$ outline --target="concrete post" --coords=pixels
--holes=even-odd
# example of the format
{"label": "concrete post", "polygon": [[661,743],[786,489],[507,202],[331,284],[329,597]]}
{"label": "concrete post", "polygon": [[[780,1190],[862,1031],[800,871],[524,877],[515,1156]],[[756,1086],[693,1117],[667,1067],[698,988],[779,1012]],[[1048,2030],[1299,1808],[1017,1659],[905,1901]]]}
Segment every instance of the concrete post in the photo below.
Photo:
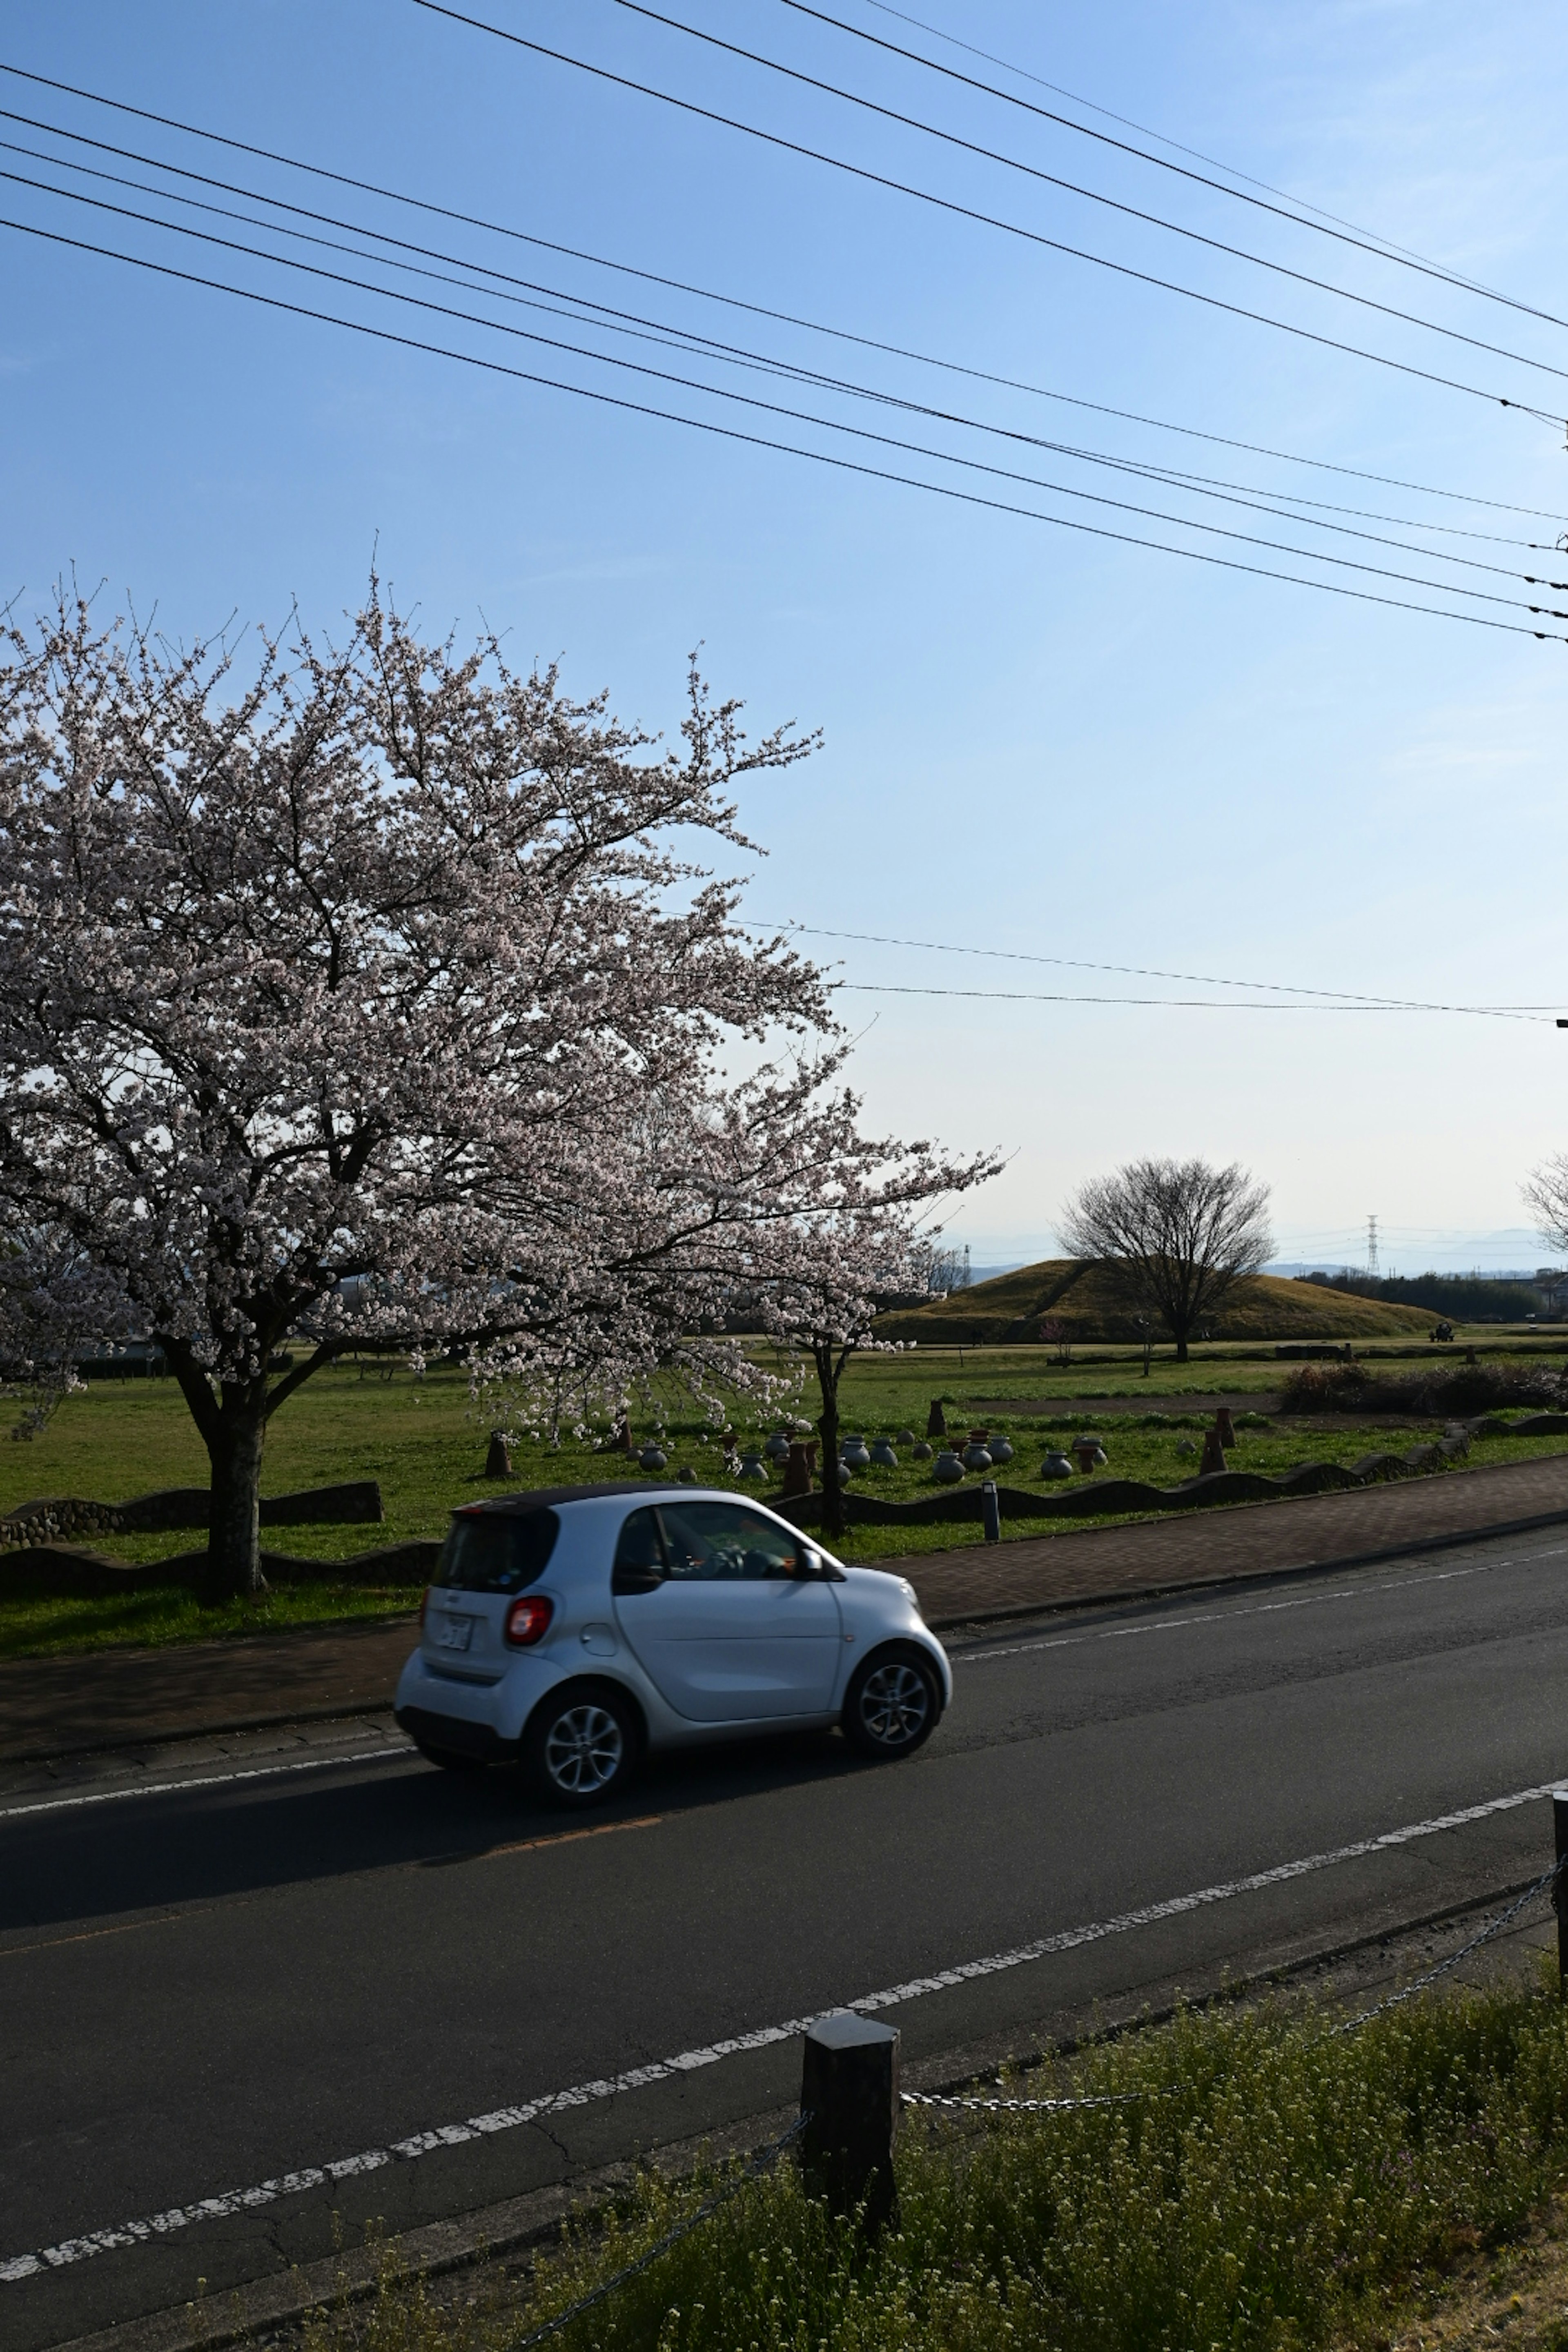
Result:
{"label": "concrete post", "polygon": [[1560,1874],[1553,1885],[1552,1894],[1558,1922],[1558,1949],[1560,1997],[1568,1998],[1568,1868],[1563,1867],[1568,1861],[1568,1788],[1553,1790],[1554,1853]]}
{"label": "concrete post", "polygon": [[795,1441],[791,1442],[784,1474],[782,1490],[785,1497],[808,1496],[812,1491],[812,1481],[819,1442],[814,1439],[806,1442]]}
{"label": "concrete post", "polygon": [[801,2105],[809,2119],[802,2135],[802,2168],[806,2185],[838,2215],[861,2214],[863,2228],[873,2237],[898,2216],[892,2153],[900,2111],[898,2031],[847,2011],[837,2011],[817,2021],[805,2036]]}

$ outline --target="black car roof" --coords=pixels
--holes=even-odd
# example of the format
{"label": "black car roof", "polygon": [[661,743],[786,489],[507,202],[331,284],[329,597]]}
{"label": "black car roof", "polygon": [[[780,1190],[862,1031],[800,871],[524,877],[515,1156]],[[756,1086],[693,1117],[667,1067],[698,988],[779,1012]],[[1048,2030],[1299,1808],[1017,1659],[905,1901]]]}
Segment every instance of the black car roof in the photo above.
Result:
{"label": "black car roof", "polygon": [[627,1495],[645,1495],[659,1491],[656,1483],[645,1479],[524,1490],[458,1507],[453,1517],[489,1514],[520,1515],[569,1502]]}

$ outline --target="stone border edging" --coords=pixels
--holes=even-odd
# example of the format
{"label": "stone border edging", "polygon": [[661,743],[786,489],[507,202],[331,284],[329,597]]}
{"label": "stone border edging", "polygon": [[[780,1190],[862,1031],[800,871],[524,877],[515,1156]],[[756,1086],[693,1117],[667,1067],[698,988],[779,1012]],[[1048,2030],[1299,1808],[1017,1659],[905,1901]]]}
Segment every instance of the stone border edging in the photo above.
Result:
{"label": "stone border edging", "polygon": [[[13,1596],[44,1572],[56,1593],[68,1597],[114,1598],[170,1585],[195,1590],[206,1575],[206,1550],[191,1549],[156,1561],[128,1564],[86,1548],[46,1542],[0,1554],[0,1600]],[[353,1585],[386,1581],[425,1583],[442,1547],[437,1539],[412,1539],[335,1560],[262,1551],[259,1559],[264,1577],[271,1583],[293,1584],[315,1581]]]}
{"label": "stone border edging", "polygon": [[[106,1740],[93,1745],[0,1753],[0,1770],[72,1762],[88,1758],[133,1754],[150,1748],[172,1748],[184,1742],[228,1737],[301,1724],[348,1721],[376,1715],[391,1715],[391,1700],[379,1699],[372,1701],[349,1701],[339,1705],[293,1707],[285,1712],[238,1719],[225,1719],[189,1726],[173,1732],[155,1732],[143,1738]],[[364,1622],[361,1620],[331,1621],[303,1629],[308,1633],[340,1631]],[[392,1626],[409,1620],[390,1617],[379,1622]]]}
{"label": "stone border edging", "polygon": [[[189,1487],[161,1490],[116,1505],[73,1497],[45,1498],[21,1505],[0,1516],[0,1548],[35,1548],[75,1535],[156,1533],[206,1528],[210,1518],[210,1488]],[[374,1479],[347,1482],[263,1498],[258,1509],[261,1525],[381,1523],[384,1516],[378,1481]]]}
{"label": "stone border edging", "polygon": [[[1359,1488],[1394,1478],[1421,1475],[1447,1466],[1468,1451],[1468,1436],[1457,1434],[1411,1447],[1404,1455],[1376,1451],[1350,1466],[1328,1462],[1304,1463],[1279,1475],[1227,1470],[1205,1474],[1168,1489],[1133,1479],[1089,1477],[1064,1490],[1041,1494],[997,1484],[997,1501],[1002,1519],[1103,1517],[1196,1509]],[[983,1506],[979,1484],[968,1484],[904,1504],[846,1488],[842,1499],[848,1525],[912,1527],[982,1520]],[[802,1496],[763,1496],[771,1507],[800,1528],[820,1526],[823,1497],[819,1492]],[[1563,1431],[1568,1434],[1568,1416],[1561,1416]]]}

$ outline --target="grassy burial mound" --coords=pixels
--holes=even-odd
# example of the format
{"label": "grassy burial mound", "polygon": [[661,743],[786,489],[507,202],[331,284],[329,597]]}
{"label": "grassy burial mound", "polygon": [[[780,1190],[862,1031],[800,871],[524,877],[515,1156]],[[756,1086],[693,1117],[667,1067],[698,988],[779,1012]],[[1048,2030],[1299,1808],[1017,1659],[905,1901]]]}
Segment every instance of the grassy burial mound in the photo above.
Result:
{"label": "grassy burial mound", "polygon": [[[890,1311],[877,1319],[878,1337],[931,1344],[1026,1343],[1037,1340],[1040,1319],[1049,1317],[1075,1341],[1140,1341],[1137,1307],[1110,1266],[1083,1260],[1047,1260],[955,1292],[924,1307]],[[1363,1297],[1308,1282],[1259,1276],[1237,1283],[1208,1328],[1215,1339],[1335,1340],[1427,1335],[1433,1318],[1423,1310]],[[1156,1340],[1167,1336],[1156,1326]]]}

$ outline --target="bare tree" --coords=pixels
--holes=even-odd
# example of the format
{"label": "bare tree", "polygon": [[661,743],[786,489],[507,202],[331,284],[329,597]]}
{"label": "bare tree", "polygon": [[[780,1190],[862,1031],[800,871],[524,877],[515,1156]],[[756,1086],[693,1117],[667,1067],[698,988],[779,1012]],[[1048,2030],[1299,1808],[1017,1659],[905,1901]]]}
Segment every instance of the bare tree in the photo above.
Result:
{"label": "bare tree", "polygon": [[1143,1160],[1128,1163],[1110,1176],[1090,1181],[1071,1199],[1058,1222],[1058,1233],[1072,1255],[1110,1265],[1141,1305],[1159,1317],[1175,1341],[1177,1360],[1185,1361],[1194,1329],[1215,1312],[1237,1280],[1258,1272],[1272,1254],[1273,1238],[1268,1221],[1268,1191],[1236,1163],[1219,1170],[1196,1158],[1189,1161]]}
{"label": "bare tree", "polygon": [[1568,1153],[1560,1154],[1538,1168],[1521,1189],[1524,1200],[1534,1213],[1539,1235],[1548,1247],[1568,1251]]}

